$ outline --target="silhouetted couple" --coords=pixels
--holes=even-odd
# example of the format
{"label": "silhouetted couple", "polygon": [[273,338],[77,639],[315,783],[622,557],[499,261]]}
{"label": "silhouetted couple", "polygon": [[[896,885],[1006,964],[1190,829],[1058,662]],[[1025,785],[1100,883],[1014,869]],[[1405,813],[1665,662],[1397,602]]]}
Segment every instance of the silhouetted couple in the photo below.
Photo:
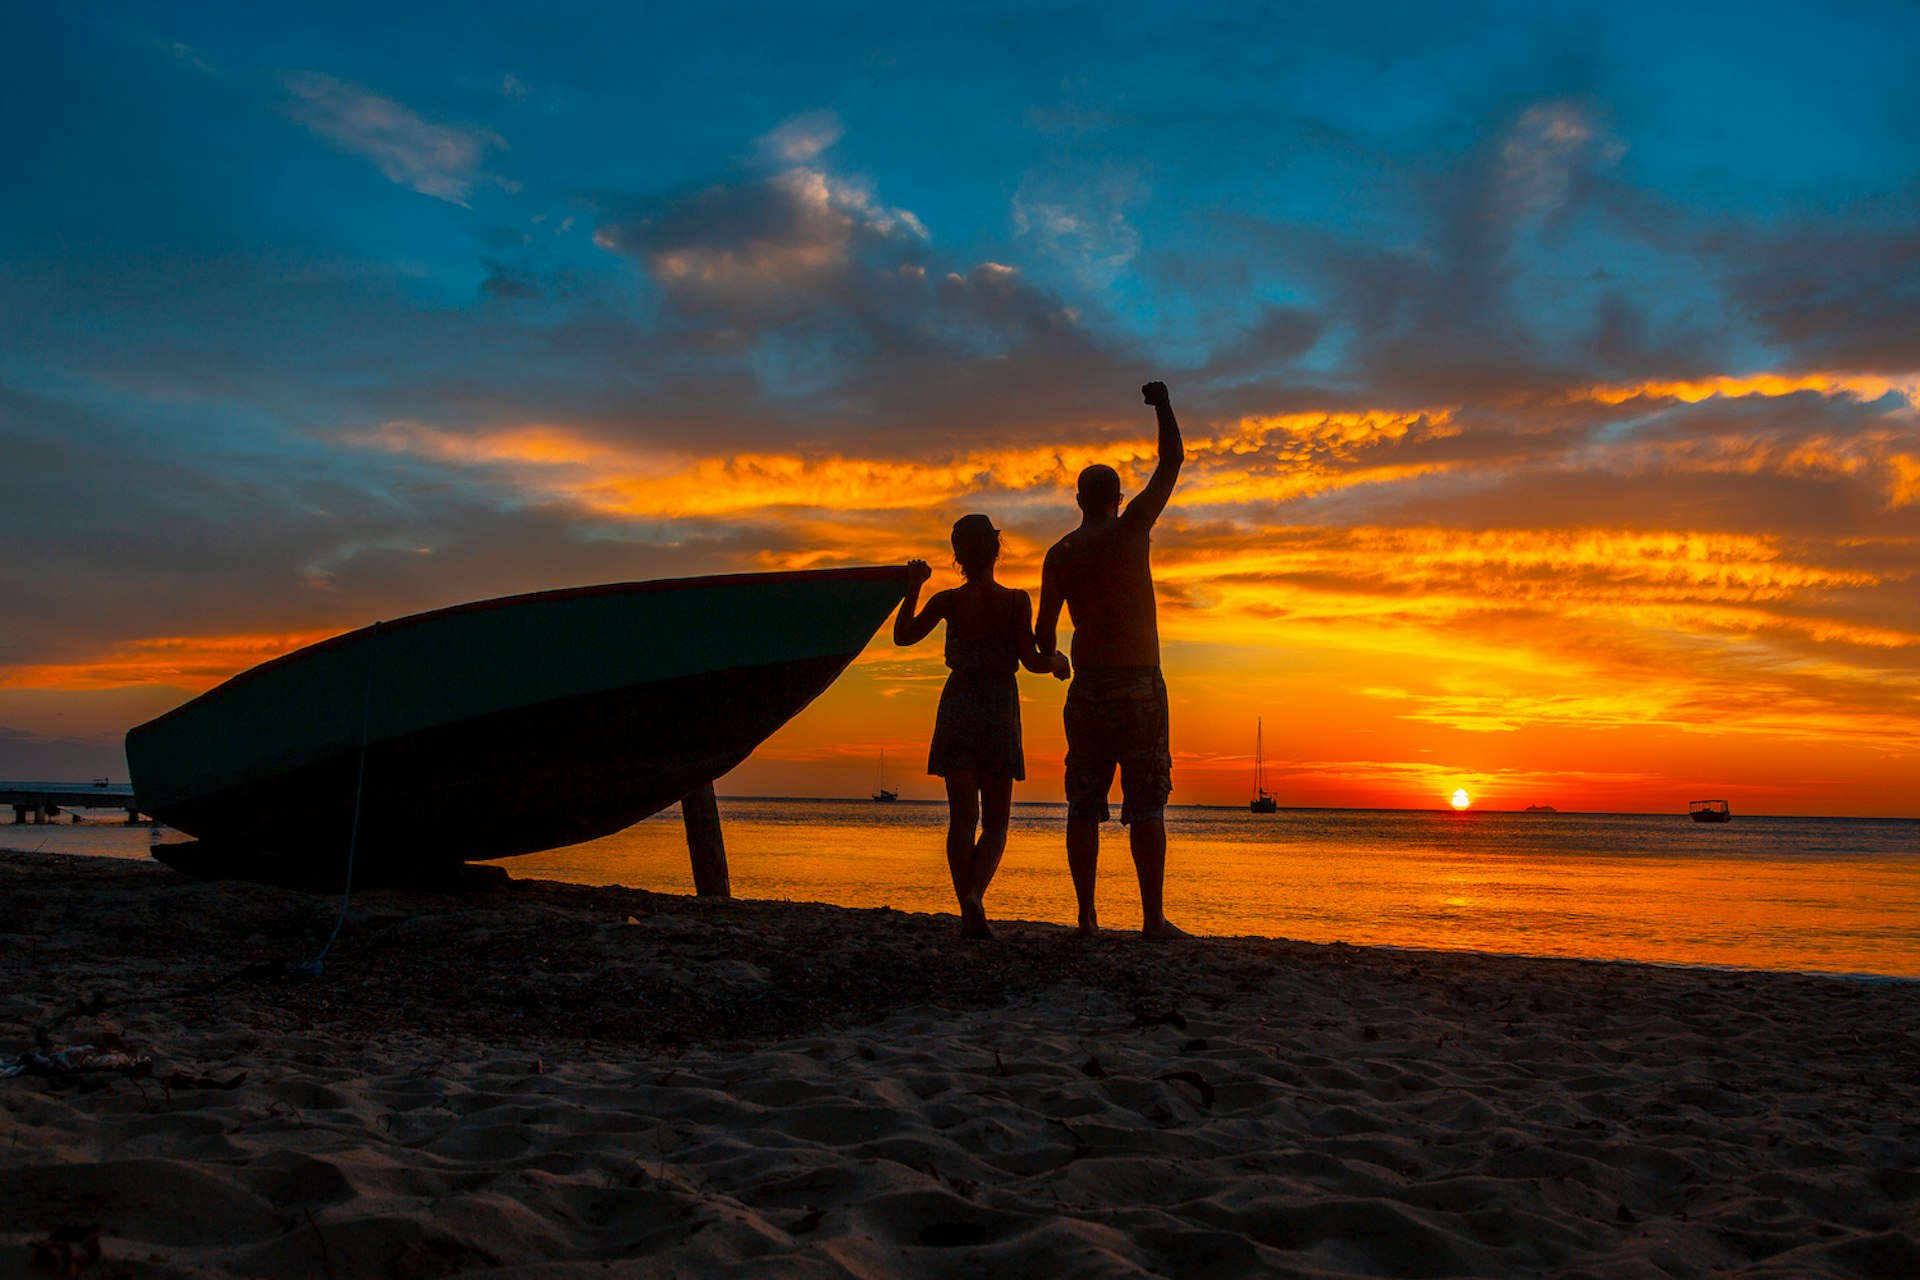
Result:
{"label": "silhouetted couple", "polygon": [[[1065,703],[1067,852],[1083,935],[1098,932],[1095,892],[1101,823],[1110,816],[1107,797],[1116,768],[1120,772],[1125,823],[1140,889],[1144,933],[1151,938],[1185,936],[1162,914],[1165,855],[1164,808],[1171,789],[1167,696],[1160,670],[1156,607],[1149,560],[1151,529],[1166,506],[1185,455],[1165,384],[1152,382],[1141,390],[1158,417],[1158,460],[1149,482],[1122,511],[1120,477],[1111,466],[1089,465],[1077,479],[1081,523],[1045,555],[1037,620],[1029,594],[994,581],[1001,535],[985,515],[968,514],[952,526],[952,552],[965,580],[962,586],[937,593],[919,609],[919,589],[932,573],[925,561],[910,561],[913,575],[894,628],[895,644],[916,644],[943,620],[947,625],[945,656],[951,673],[941,694],[927,770],[945,780],[950,809],[946,851],[966,937],[991,937],[982,899],[1005,852],[1013,781],[1025,779],[1016,668],[1072,680]],[[1057,628],[1063,604],[1072,622],[1072,662],[1057,651]]]}

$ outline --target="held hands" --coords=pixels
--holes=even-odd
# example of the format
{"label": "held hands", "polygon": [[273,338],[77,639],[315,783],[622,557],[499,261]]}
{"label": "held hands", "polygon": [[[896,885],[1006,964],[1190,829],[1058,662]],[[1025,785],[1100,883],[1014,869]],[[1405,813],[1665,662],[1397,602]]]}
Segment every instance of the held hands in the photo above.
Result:
{"label": "held hands", "polygon": [[1057,680],[1064,681],[1069,680],[1071,673],[1071,666],[1068,656],[1064,653],[1056,651],[1052,656],[1051,663],[1051,673]]}
{"label": "held hands", "polygon": [[906,563],[909,571],[909,584],[916,588],[927,581],[931,575],[931,569],[926,561],[919,559],[911,559]]}
{"label": "held hands", "polygon": [[1158,408],[1170,407],[1170,401],[1168,389],[1164,382],[1154,381],[1143,385],[1141,389],[1145,403]]}

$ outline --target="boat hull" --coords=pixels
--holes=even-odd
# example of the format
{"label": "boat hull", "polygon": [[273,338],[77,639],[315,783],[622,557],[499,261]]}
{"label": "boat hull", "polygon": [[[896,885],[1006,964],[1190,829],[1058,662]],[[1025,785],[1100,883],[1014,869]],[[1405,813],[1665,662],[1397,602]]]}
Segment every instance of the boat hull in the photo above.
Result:
{"label": "boat hull", "polygon": [[387,623],[313,646],[250,671],[128,735],[129,759],[142,811],[201,840],[209,849],[186,855],[200,864],[250,862],[264,878],[329,878],[354,846],[357,878],[405,878],[461,862],[519,855],[604,836],[639,821],[725,773],[828,687],[871,637],[903,594],[905,570],[875,569],[630,584],[485,602]]}

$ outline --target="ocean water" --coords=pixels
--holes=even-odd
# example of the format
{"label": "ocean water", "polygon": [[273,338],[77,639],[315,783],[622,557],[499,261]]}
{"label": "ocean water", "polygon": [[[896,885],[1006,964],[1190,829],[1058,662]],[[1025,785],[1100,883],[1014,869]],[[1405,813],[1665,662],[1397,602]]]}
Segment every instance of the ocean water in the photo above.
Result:
{"label": "ocean water", "polygon": [[[1920,820],[1738,817],[1726,825],[1695,824],[1683,815],[1304,810],[1257,815],[1238,809],[1177,806],[1168,809],[1167,915],[1194,933],[1275,936],[1314,941],[1920,978]],[[735,896],[954,912],[944,856],[944,803],[721,798],[720,805]],[[683,832],[676,808],[602,840],[501,861],[515,876],[693,892]],[[1065,865],[1063,806],[1015,805],[1008,852],[986,901],[990,917],[1073,922],[1076,909]],[[152,840],[181,838],[141,826],[0,827],[0,847],[145,856]],[[1141,915],[1123,827],[1104,826],[1098,907],[1105,926],[1137,929]]]}

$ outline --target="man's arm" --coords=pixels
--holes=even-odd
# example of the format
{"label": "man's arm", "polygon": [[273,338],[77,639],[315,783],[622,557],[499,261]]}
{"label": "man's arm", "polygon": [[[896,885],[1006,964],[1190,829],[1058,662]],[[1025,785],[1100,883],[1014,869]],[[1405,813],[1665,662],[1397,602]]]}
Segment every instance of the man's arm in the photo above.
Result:
{"label": "man's arm", "polygon": [[1034,638],[1037,651],[1050,657],[1058,654],[1058,621],[1064,600],[1060,580],[1060,573],[1056,560],[1058,545],[1047,553],[1043,561],[1041,593],[1034,625]]}
{"label": "man's arm", "polygon": [[1164,383],[1155,381],[1144,385],[1142,391],[1145,402],[1155,407],[1158,421],[1158,463],[1143,490],[1127,506],[1121,518],[1151,526],[1156,521],[1168,503],[1184,458],[1184,448],[1178,424],[1171,406],[1168,390]]}
{"label": "man's arm", "polygon": [[1021,635],[1021,649],[1019,660],[1023,667],[1036,674],[1050,674],[1061,681],[1069,678],[1072,669],[1066,655],[1039,648],[1032,626],[1032,600],[1025,591],[1020,591],[1019,624]]}

